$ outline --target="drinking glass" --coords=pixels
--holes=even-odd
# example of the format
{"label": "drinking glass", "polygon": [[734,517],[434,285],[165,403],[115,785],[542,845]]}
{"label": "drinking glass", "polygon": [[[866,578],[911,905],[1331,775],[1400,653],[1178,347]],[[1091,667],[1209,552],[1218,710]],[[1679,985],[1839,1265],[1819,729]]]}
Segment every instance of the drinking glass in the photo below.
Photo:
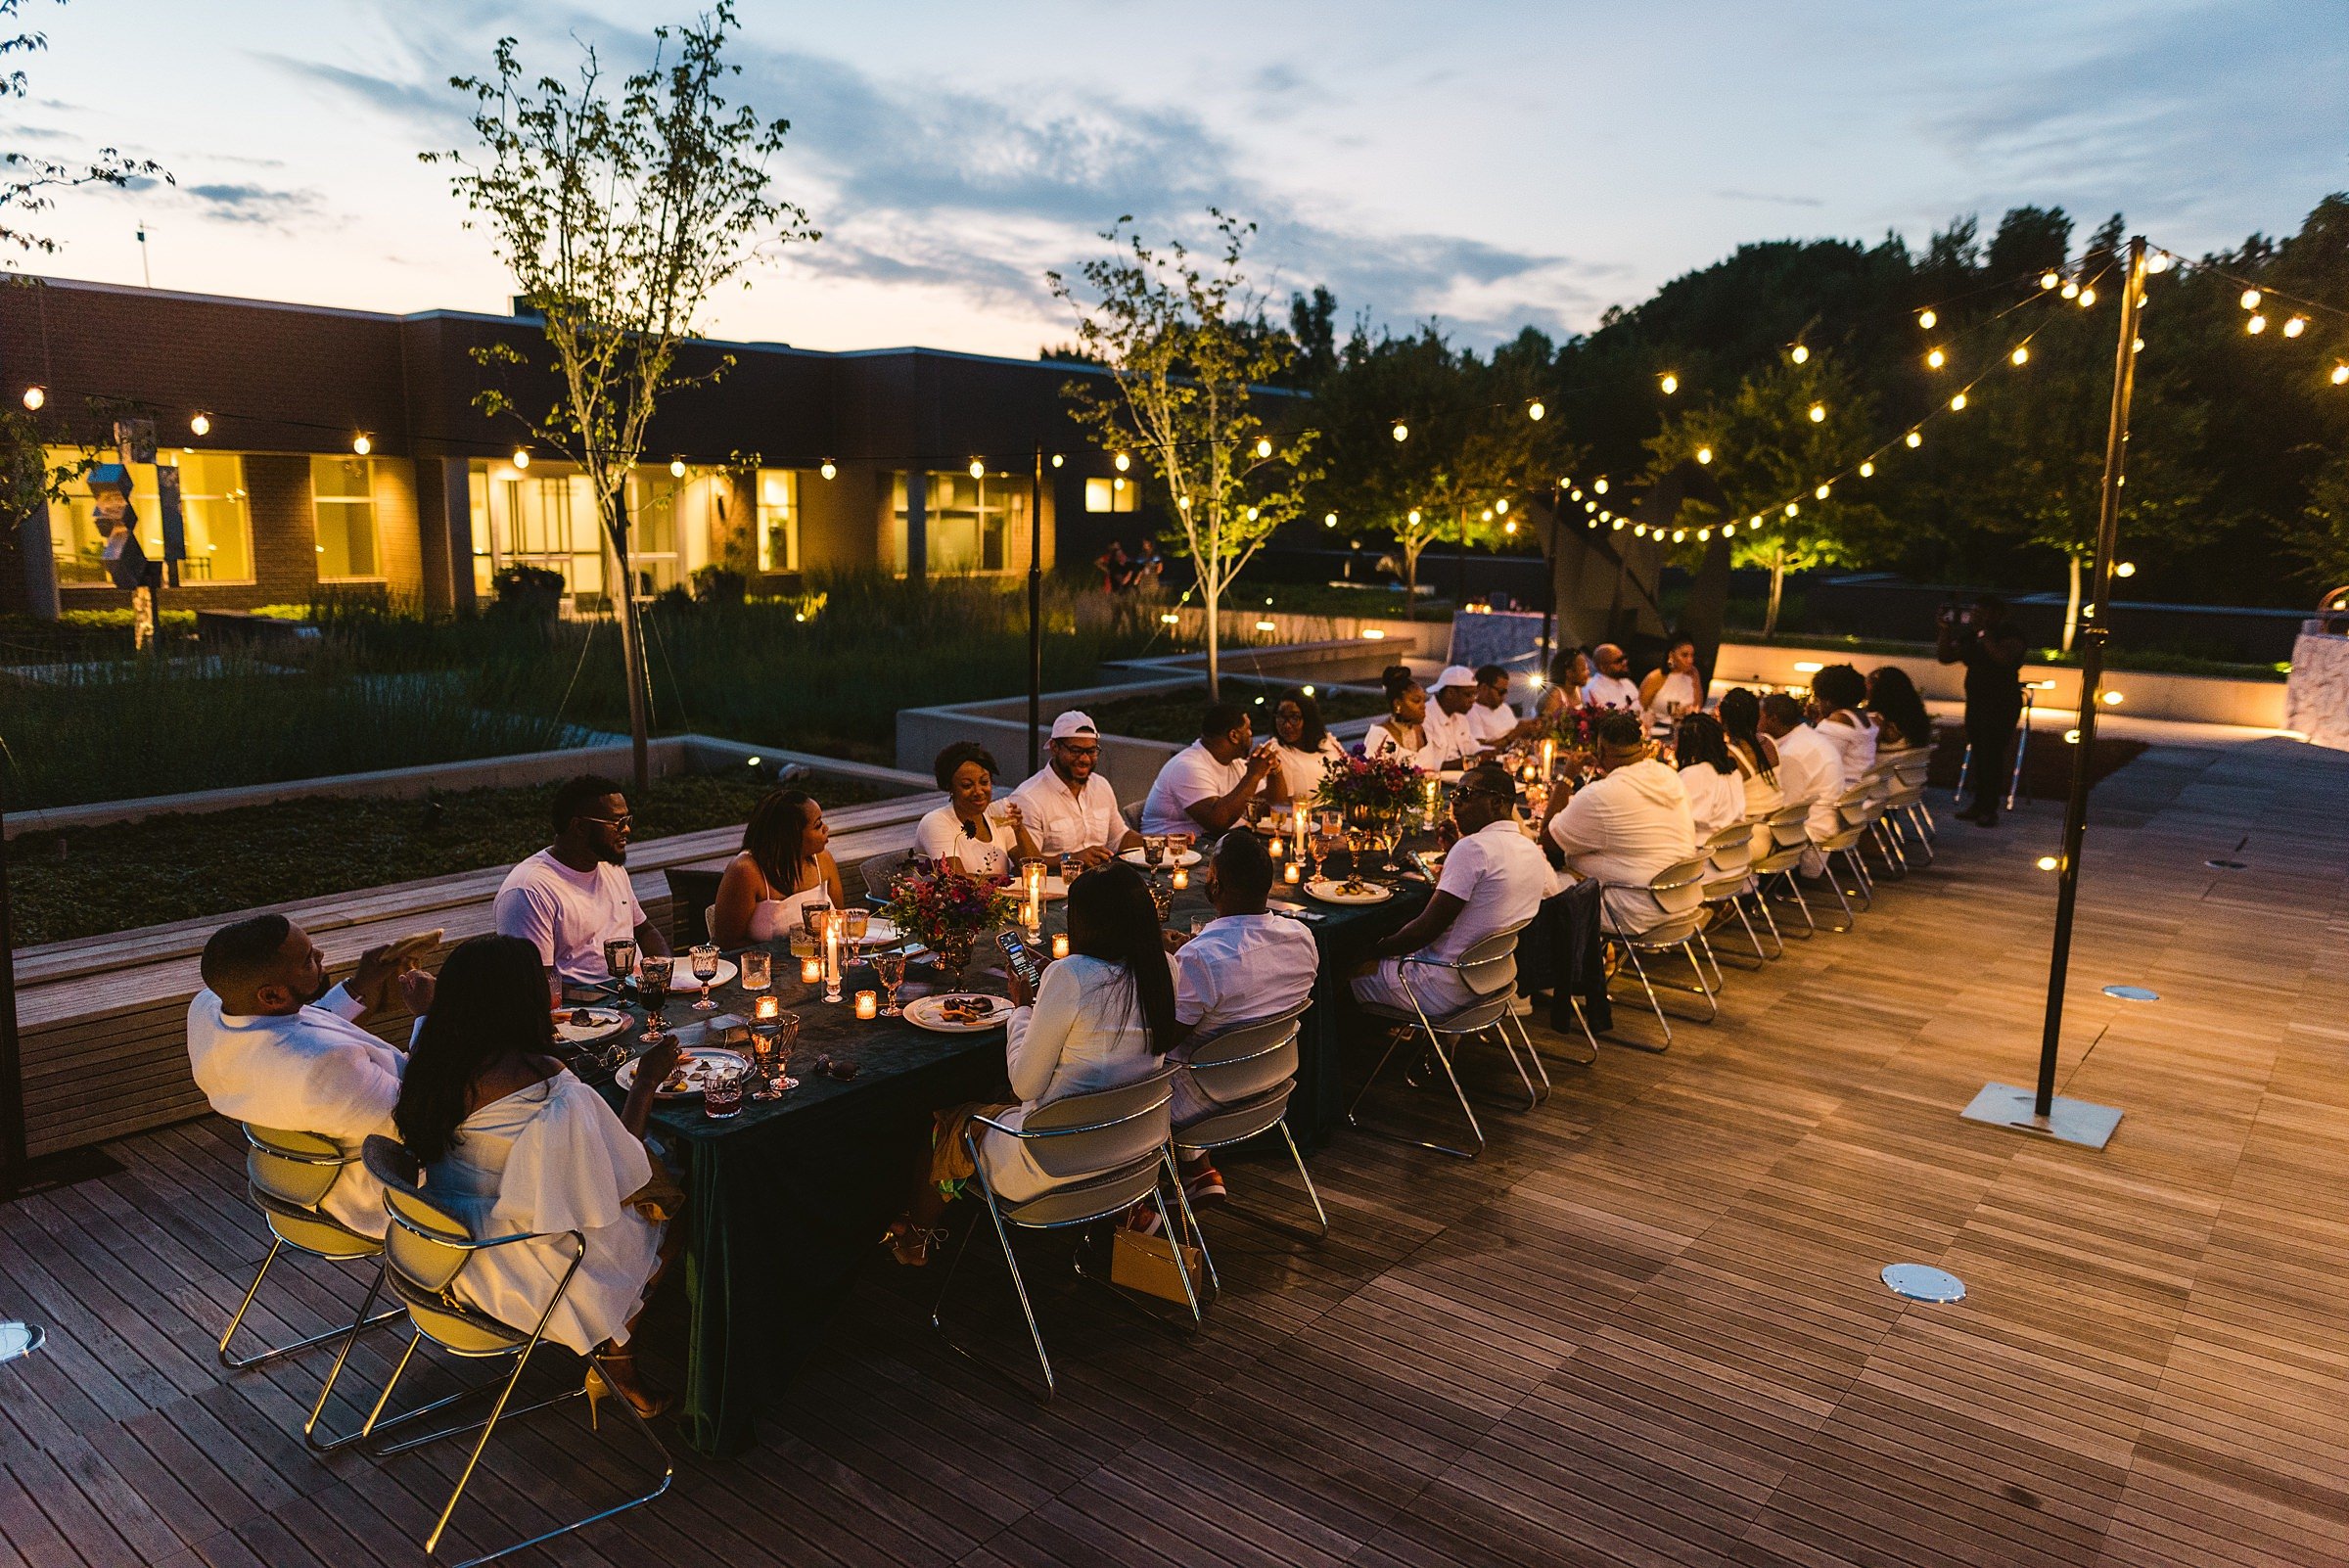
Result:
{"label": "drinking glass", "polygon": [[870,911],[852,908],[845,912],[846,931],[845,936],[847,944],[851,949],[864,941],[869,931]]}
{"label": "drinking glass", "polygon": [[608,973],[613,979],[615,992],[620,990],[622,984],[633,974],[638,961],[638,945],[632,938],[607,939],[602,945],[603,959]]}
{"label": "drinking glass", "polygon": [[1189,831],[1178,831],[1167,835],[1167,842],[1173,858],[1179,861],[1192,848],[1197,836]]}
{"label": "drinking glass", "polygon": [[648,1015],[642,1038],[649,1043],[657,1041],[665,1036],[667,1024],[664,1014],[673,970],[673,957],[647,954],[640,957],[637,994]]}
{"label": "drinking glass", "polygon": [[1059,871],[1065,888],[1074,884],[1083,868],[1081,859],[1076,853],[1065,853],[1060,856]]}
{"label": "drinking glass", "polygon": [[1167,855],[1168,840],[1165,835],[1145,835],[1143,840],[1144,859],[1146,866],[1155,869],[1163,864]]}
{"label": "drinking glass", "polygon": [[738,980],[742,990],[753,994],[770,990],[772,978],[772,953],[764,948],[753,947],[745,950],[741,956]]}
{"label": "drinking glass", "polygon": [[782,1012],[773,1019],[755,1021],[752,1027],[752,1043],[759,1084],[752,1091],[753,1097],[762,1100],[775,1100],[799,1082],[788,1077],[789,1058],[800,1028],[800,1018],[796,1013]]}
{"label": "drinking glass", "polygon": [[831,912],[832,906],[828,900],[815,900],[803,906],[802,923],[805,933],[820,951],[822,939],[823,921]]}
{"label": "drinking glass", "polygon": [[1150,895],[1158,920],[1163,927],[1169,917],[1173,901],[1173,890],[1154,877],[1146,879]]}
{"label": "drinking glass", "polygon": [[1403,836],[1403,819],[1399,812],[1382,819],[1377,831],[1377,836],[1385,856],[1383,869],[1390,874],[1399,873],[1402,868],[1396,863],[1395,855]]}
{"label": "drinking glass", "polygon": [[720,1060],[711,1063],[704,1080],[704,1108],[706,1116],[713,1120],[727,1120],[739,1115],[745,1096],[748,1069],[740,1063]]}
{"label": "drinking glass", "polygon": [[902,1015],[897,1000],[898,992],[904,979],[907,959],[902,948],[892,948],[874,954],[872,962],[876,976],[886,992],[886,1002],[881,1011],[881,1016],[894,1017]]}
{"label": "drinking glass", "polygon": [[719,950],[714,945],[701,944],[690,947],[691,973],[701,984],[701,996],[692,1006],[693,1011],[714,1011],[716,1005],[710,994],[712,985],[718,971]]}

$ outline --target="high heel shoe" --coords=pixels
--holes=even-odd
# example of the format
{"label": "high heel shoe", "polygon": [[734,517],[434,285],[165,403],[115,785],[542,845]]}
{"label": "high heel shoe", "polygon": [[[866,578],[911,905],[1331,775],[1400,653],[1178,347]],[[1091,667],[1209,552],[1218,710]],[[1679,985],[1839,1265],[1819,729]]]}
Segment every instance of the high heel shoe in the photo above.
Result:
{"label": "high heel shoe", "polygon": [[[628,1388],[610,1379],[596,1361],[590,1360],[582,1386],[588,1403],[591,1430],[599,1430],[600,1404],[606,1398],[616,1395],[622,1399],[640,1418],[649,1420],[667,1412],[674,1404],[674,1394],[664,1394],[640,1398]],[[632,1360],[632,1357],[604,1356],[603,1360]]]}

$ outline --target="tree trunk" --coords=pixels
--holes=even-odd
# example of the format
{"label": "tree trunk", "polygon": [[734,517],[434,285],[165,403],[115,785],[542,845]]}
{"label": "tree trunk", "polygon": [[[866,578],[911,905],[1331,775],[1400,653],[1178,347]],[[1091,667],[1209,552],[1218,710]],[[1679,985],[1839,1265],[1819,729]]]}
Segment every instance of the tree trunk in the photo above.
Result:
{"label": "tree trunk", "polygon": [[632,767],[630,785],[639,797],[650,794],[648,691],[649,677],[643,643],[643,630],[635,598],[623,497],[614,496],[608,504],[607,531],[617,559],[619,586],[619,624],[627,696]]}
{"label": "tree trunk", "polygon": [[2081,557],[2076,551],[2067,554],[2067,597],[2061,636],[2061,650],[2068,654],[2073,648],[2081,602],[2082,581]]}
{"label": "tree trunk", "polygon": [[1773,554],[1769,591],[1763,633],[1766,639],[1775,636],[1781,602],[1784,572],[1784,559],[1782,554]]}
{"label": "tree trunk", "polygon": [[1221,583],[1219,575],[1203,571],[1198,576],[1205,618],[1208,684],[1211,703],[1220,702],[1220,602]]}
{"label": "tree trunk", "polygon": [[1419,555],[1418,546],[1404,541],[1402,546],[1405,557],[1405,567],[1406,593],[1406,619],[1416,622],[1416,568]]}

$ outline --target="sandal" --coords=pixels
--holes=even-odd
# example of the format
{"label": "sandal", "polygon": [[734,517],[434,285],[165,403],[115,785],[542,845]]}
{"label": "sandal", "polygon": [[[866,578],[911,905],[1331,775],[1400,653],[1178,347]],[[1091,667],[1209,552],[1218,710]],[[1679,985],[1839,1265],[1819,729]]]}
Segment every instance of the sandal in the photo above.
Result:
{"label": "sandal", "polygon": [[596,1429],[600,1405],[603,1399],[617,1394],[641,1419],[650,1420],[667,1412],[676,1402],[673,1394],[647,1389],[640,1391],[609,1373],[621,1367],[633,1368],[634,1357],[630,1351],[601,1350],[594,1355],[585,1373],[583,1391],[588,1401],[591,1429]]}
{"label": "sandal", "polygon": [[893,1222],[881,1240],[883,1245],[889,1249],[894,1262],[903,1268],[921,1268],[928,1264],[932,1247],[943,1244],[946,1234],[944,1228],[914,1226],[909,1218],[902,1217]]}

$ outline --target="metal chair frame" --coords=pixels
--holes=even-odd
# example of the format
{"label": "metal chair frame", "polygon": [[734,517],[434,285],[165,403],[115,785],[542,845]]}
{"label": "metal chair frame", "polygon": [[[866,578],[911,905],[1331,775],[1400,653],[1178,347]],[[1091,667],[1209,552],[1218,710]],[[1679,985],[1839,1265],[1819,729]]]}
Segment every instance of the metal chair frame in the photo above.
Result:
{"label": "metal chair frame", "polygon": [[[455,1485],[423,1545],[433,1556],[498,1423],[508,1417],[508,1405],[584,1258],[585,1240],[580,1230],[520,1233],[479,1240],[424,1225],[398,1207],[403,1195],[427,1207],[461,1233],[457,1221],[434,1205],[392,1162],[392,1151],[408,1160],[405,1150],[388,1138],[368,1139],[369,1166],[385,1179],[389,1221],[423,1249],[445,1249],[462,1255],[438,1285],[408,1273],[399,1259],[399,1245],[387,1235],[386,1269],[414,1325],[411,1339],[357,1435],[361,1440],[388,1435],[440,1409],[494,1388],[497,1396],[485,1419],[442,1428],[374,1450],[387,1458],[467,1432],[479,1431]],[[528,1333],[457,1301],[451,1293],[455,1279],[473,1257],[491,1249],[538,1240],[571,1243],[571,1260],[549,1301]],[[383,1421],[383,1413],[422,1341],[429,1337],[447,1353],[472,1360],[513,1356],[514,1365],[506,1377],[470,1387]],[[451,1567],[474,1568],[653,1501],[668,1490],[674,1475],[673,1460],[648,1421],[622,1394],[620,1404],[659,1455],[664,1469],[656,1487],[614,1505]],[[456,1318],[493,1342],[462,1347],[432,1331],[427,1314]],[[518,1418],[581,1396],[584,1388],[575,1387],[511,1411]],[[608,1383],[613,1382],[600,1357],[591,1351],[583,1359]]]}
{"label": "metal chair frame", "polygon": [[1783,884],[1782,898],[1790,898],[1804,916],[1804,929],[1792,933],[1810,941],[1819,930],[1795,874],[1804,853],[1813,847],[1808,828],[1808,802],[1782,806],[1762,820],[1772,835],[1773,849],[1765,855],[1758,857],[1754,867],[1758,885],[1763,891],[1760,906],[1782,950],[1784,934],[1780,932],[1768,905],[1773,878]]}
{"label": "metal chair frame", "polygon": [[[1292,1060],[1282,1080],[1239,1100],[1219,1105],[1186,1128],[1174,1128],[1173,1140],[1177,1154],[1207,1152],[1243,1142],[1275,1129],[1279,1130],[1312,1204],[1323,1238],[1330,1232],[1330,1222],[1288,1125],[1286,1105],[1295,1085],[1297,1040],[1303,1015],[1311,1006],[1310,999],[1278,1015],[1238,1024],[1191,1046],[1191,1060],[1178,1064],[1176,1071],[1197,1081],[1222,1075],[1246,1078],[1249,1066],[1286,1053]],[[1221,1291],[1205,1253],[1210,1271],[1210,1287]],[[1197,1058],[1202,1051],[1215,1053],[1204,1063]]]}
{"label": "metal chair frame", "polygon": [[[1057,1393],[1057,1381],[1009,1234],[1012,1228],[1057,1230],[1124,1215],[1144,1194],[1154,1199],[1163,1232],[1175,1234],[1160,1177],[1172,1182],[1179,1211],[1201,1250],[1203,1264],[1212,1270],[1204,1237],[1199,1235],[1174,1163],[1167,1113],[1172,1094],[1171,1067],[1145,1080],[1038,1107],[1037,1112],[1105,1095],[1123,1095],[1154,1084],[1160,1091],[1152,1102],[1099,1122],[1068,1127],[1010,1127],[991,1117],[973,1116],[961,1134],[987,1212],[1002,1251],[1044,1380],[1043,1399],[1048,1402]],[[980,1154],[978,1128],[987,1128],[1042,1149],[1050,1146],[1045,1140],[1103,1133],[1154,1117],[1160,1122],[1161,1137],[1149,1155],[1099,1171],[1055,1174],[1057,1184],[1038,1197],[1006,1206],[994,1191]],[[932,1327],[959,1352],[946,1330],[943,1311],[947,1292],[977,1224],[967,1224],[944,1274],[931,1315]],[[1071,1198],[1095,1185],[1103,1189],[1097,1201],[1049,1221],[1021,1215],[1020,1211]],[[1177,1249],[1174,1256],[1195,1329],[1205,1317],[1198,1292]],[[1146,1189],[1134,1190],[1133,1183],[1146,1174],[1150,1178]]]}
{"label": "metal chair frame", "polygon": [[[1783,943],[1779,942],[1776,955],[1764,950],[1743,903],[1756,890],[1753,845],[1754,829],[1750,823],[1742,821],[1719,829],[1701,846],[1707,862],[1703,901],[1706,906],[1727,908],[1736,916],[1754,951],[1754,967],[1758,968],[1783,953]],[[1707,953],[1714,961],[1716,986],[1723,983],[1720,960],[1707,940],[1705,945]]]}
{"label": "metal chair frame", "polygon": [[[1410,954],[1399,960],[1398,972],[1410,1011],[1380,1004],[1361,1004],[1366,1014],[1406,1026],[1414,1022],[1465,1115],[1476,1147],[1469,1149],[1414,1138],[1363,1123],[1357,1114],[1404,1037],[1395,1033],[1346,1113],[1349,1126],[1462,1159],[1477,1159],[1488,1142],[1443,1040],[1497,1034],[1528,1095],[1528,1111],[1539,1105],[1548,1090],[1549,1080],[1527,1034],[1524,1045],[1542,1082],[1540,1089],[1518,1054],[1520,1047],[1509,1032],[1512,1024],[1523,1034],[1523,1025],[1514,1017],[1515,945],[1530,919],[1481,938],[1456,960],[1445,961]],[[1473,999],[1440,1016],[1430,1016],[1409,977],[1412,968],[1454,972],[1471,992]],[[1490,988],[1478,982],[1498,975]]]}
{"label": "metal chair frame", "polygon": [[[1657,982],[1646,972],[1641,952],[1662,954],[1679,949],[1688,960],[1697,983],[1694,988],[1664,983],[1667,988],[1704,995],[1708,1006],[1707,1017],[1693,1021],[1710,1024],[1719,1017],[1718,999],[1698,955],[1697,944],[1704,942],[1702,885],[1709,860],[1700,854],[1673,864],[1643,884],[1601,884],[1605,890],[1646,894],[1666,919],[1642,933],[1631,934],[1611,929],[1612,918],[1602,903],[1601,933],[1624,949],[1664,1033],[1664,1044],[1655,1046],[1628,1038],[1622,1041],[1636,1048],[1661,1052],[1674,1042],[1669,1019],[1656,992]],[[1698,897],[1686,909],[1676,910],[1662,896],[1695,889]]]}

